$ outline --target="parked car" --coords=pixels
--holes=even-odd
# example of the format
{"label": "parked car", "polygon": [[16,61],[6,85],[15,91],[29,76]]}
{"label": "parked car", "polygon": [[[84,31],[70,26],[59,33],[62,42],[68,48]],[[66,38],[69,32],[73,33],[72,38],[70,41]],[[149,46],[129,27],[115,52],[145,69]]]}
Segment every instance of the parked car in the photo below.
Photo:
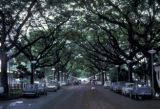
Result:
{"label": "parked car", "polygon": [[102,85],[102,81],[96,81],[95,84],[98,85]]}
{"label": "parked car", "polygon": [[111,81],[105,81],[104,84],[104,88],[109,88],[111,85]]}
{"label": "parked car", "polygon": [[60,86],[66,86],[67,84],[67,82],[65,81],[59,81]]}
{"label": "parked car", "polygon": [[52,80],[50,81],[46,84],[47,90],[48,91],[52,91],[56,92],[60,87],[60,84],[56,81]]}
{"label": "parked car", "polygon": [[116,82],[113,88],[113,91],[118,93],[122,93],[122,87],[126,86],[125,85],[125,82],[121,81],[122,82]]}
{"label": "parked car", "polygon": [[45,87],[47,87],[47,91],[52,91],[56,92],[58,89],[56,85],[54,84],[49,84]]}
{"label": "parked car", "polygon": [[54,80],[52,80],[47,83],[52,84],[54,84],[57,88],[58,89],[62,88],[61,87],[59,82]]}
{"label": "parked car", "polygon": [[126,86],[122,87],[122,94],[125,95],[129,95],[130,93],[130,91],[132,91],[135,85],[134,83],[125,83],[125,85]]}
{"label": "parked car", "polygon": [[40,93],[38,88],[38,84],[26,84],[23,89],[23,96],[30,96],[39,97]]}
{"label": "parked car", "polygon": [[138,87],[137,86],[133,88],[133,89],[130,93],[130,98],[137,99],[150,98],[152,97],[152,92],[151,87],[147,86],[144,86]]}
{"label": "parked car", "polygon": [[45,83],[39,83],[38,86],[39,93],[43,95],[47,95],[47,88]]}
{"label": "parked car", "polygon": [[76,80],[73,82],[73,85],[79,85],[80,83],[80,81]]}
{"label": "parked car", "polygon": [[114,91],[117,84],[117,82],[112,82],[110,86],[110,90]]}
{"label": "parked car", "polygon": [[38,84],[38,89],[40,94],[43,95],[47,95],[47,93],[46,82],[42,81],[34,81],[35,84]]}
{"label": "parked car", "polygon": [[3,94],[4,93],[4,89],[1,85],[0,87],[0,94]]}

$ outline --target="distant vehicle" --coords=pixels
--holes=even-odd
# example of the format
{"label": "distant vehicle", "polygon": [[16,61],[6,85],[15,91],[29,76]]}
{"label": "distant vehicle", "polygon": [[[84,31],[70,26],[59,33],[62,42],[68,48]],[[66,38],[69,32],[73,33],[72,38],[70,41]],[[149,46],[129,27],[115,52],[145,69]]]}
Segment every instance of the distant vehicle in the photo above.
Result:
{"label": "distant vehicle", "polygon": [[45,87],[47,87],[47,91],[52,91],[56,92],[58,89],[56,85],[54,84],[49,84]]}
{"label": "distant vehicle", "polygon": [[48,91],[53,91],[56,92],[59,88],[60,90],[60,84],[56,81],[52,80],[50,81],[46,84],[47,90]]}
{"label": "distant vehicle", "polygon": [[39,89],[38,88],[38,84],[26,84],[26,85],[23,89],[23,96],[30,96],[39,97],[40,95]]}
{"label": "distant vehicle", "polygon": [[137,86],[133,88],[133,89],[130,93],[130,98],[137,99],[150,98],[152,97],[152,92],[151,87],[147,86],[144,86],[138,87]]}
{"label": "distant vehicle", "polygon": [[105,81],[104,84],[104,88],[109,88],[111,85],[111,81]]}
{"label": "distant vehicle", "polygon": [[79,85],[80,83],[81,82],[77,80],[72,83],[75,85]]}
{"label": "distant vehicle", "polygon": [[124,87],[122,87],[122,94],[125,95],[129,95],[130,93],[133,89],[135,85],[134,83],[125,83]]}
{"label": "distant vehicle", "polygon": [[98,85],[102,85],[102,81],[96,81],[95,84]]}
{"label": "distant vehicle", "polygon": [[60,86],[66,86],[67,84],[67,82],[65,81],[59,81]]}
{"label": "distant vehicle", "polygon": [[1,85],[0,87],[0,94],[3,94],[4,93],[4,89]]}
{"label": "distant vehicle", "polygon": [[113,86],[113,91],[118,93],[122,93],[122,87],[126,86],[125,85],[125,82],[123,81],[119,81],[121,82],[115,82]]}

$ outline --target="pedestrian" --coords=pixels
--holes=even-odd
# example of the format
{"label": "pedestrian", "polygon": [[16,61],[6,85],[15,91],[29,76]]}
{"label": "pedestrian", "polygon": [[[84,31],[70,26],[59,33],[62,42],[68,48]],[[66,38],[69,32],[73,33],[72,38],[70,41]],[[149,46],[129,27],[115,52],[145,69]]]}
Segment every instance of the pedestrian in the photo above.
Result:
{"label": "pedestrian", "polygon": [[95,86],[94,88],[95,84],[95,82],[96,81],[92,80],[91,85],[91,90],[95,90]]}

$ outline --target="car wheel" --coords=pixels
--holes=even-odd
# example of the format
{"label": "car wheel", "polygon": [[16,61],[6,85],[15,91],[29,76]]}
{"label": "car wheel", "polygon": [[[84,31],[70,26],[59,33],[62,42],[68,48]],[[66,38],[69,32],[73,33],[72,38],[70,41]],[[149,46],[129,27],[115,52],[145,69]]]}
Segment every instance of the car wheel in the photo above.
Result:
{"label": "car wheel", "polygon": [[47,96],[47,92],[45,92],[46,97]]}
{"label": "car wheel", "polygon": [[138,99],[137,95],[134,95],[134,99],[137,100]]}
{"label": "car wheel", "polygon": [[37,97],[41,96],[39,95],[41,94],[37,93]]}
{"label": "car wheel", "polygon": [[123,91],[122,94],[123,95],[124,95]]}
{"label": "car wheel", "polygon": [[142,98],[142,96],[137,96],[138,100],[141,100]]}
{"label": "car wheel", "polygon": [[148,95],[148,99],[151,99],[152,98],[151,94],[149,97]]}

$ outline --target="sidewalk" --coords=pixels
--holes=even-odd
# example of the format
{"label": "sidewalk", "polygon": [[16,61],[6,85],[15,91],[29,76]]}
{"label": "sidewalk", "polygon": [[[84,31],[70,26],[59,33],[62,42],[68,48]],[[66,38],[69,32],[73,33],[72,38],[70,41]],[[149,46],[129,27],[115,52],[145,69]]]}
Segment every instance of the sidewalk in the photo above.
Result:
{"label": "sidewalk", "polygon": [[11,100],[7,101],[5,101],[1,103],[0,104],[0,109],[31,109],[31,106],[33,105],[23,102],[25,101],[17,100],[11,101],[13,100],[9,101]]}

